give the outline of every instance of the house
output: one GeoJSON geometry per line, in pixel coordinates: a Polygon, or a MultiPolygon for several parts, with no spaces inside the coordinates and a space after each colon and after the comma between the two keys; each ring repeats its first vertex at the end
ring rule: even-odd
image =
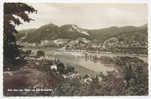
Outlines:
{"type": "Polygon", "coordinates": [[[66,39],[58,39],[54,40],[54,43],[58,46],[62,46],[68,42],[70,40],[66,39]]]}

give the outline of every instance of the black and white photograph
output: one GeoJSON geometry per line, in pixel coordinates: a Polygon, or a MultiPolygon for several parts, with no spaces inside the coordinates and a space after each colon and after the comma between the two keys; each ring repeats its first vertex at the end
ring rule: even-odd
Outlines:
{"type": "Polygon", "coordinates": [[[85,97],[94,96],[149,96],[149,72],[148,49],[148,30],[149,25],[148,12],[148,3],[132,3],[128,2],[124,3],[112,2],[102,2],[97,3],[93,2],[89,3],[85,2],[3,2],[3,41],[3,68],[3,96],[7,97],[14,96],[50,96],[48,97],[57,96],[87,96],[85,97]]]}

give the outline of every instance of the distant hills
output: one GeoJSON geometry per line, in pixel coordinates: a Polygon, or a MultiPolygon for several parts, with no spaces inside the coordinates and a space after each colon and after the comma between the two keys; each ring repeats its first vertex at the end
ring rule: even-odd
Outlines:
{"type": "Polygon", "coordinates": [[[92,38],[98,40],[99,42],[103,42],[108,39],[112,37],[116,37],[120,40],[129,41],[135,40],[138,41],[142,41],[142,40],[147,42],[148,33],[147,24],[137,27],[133,26],[115,27],[111,27],[102,29],[94,30],[89,30],[90,34],[91,36],[92,34],[92,38]]]}
{"type": "Polygon", "coordinates": [[[135,41],[142,42],[147,42],[148,35],[148,31],[147,24],[138,27],[134,26],[130,26],[116,27],[117,26],[107,28],[99,29],[85,29],[81,28],[76,25],[70,24],[68,24],[61,26],[60,27],[54,24],[46,24],[48,25],[44,25],[37,29],[31,29],[18,31],[21,32],[17,34],[17,39],[22,41],[24,42],[35,43],[39,43],[43,40],[50,40],[63,39],[67,39],[74,40],[79,38],[80,37],[85,38],[92,41],[92,42],[96,42],[103,43],[104,41],[113,37],[115,37],[119,39],[121,41],[127,42],[135,40],[135,41]]]}

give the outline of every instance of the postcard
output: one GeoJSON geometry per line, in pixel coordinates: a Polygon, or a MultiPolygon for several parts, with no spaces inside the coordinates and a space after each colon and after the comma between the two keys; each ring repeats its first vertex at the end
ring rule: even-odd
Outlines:
{"type": "Polygon", "coordinates": [[[114,2],[73,2],[29,2],[25,1],[17,2],[7,2],[3,1],[3,42],[3,96],[7,97],[20,96],[61,96],[83,96],[87,97],[92,96],[149,96],[149,73],[148,50],[148,32],[149,28],[148,9],[148,3],[114,2]]]}

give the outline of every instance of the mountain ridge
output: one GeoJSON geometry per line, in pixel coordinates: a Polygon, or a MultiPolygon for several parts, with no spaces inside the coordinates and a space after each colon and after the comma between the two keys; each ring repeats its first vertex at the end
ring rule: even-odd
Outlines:
{"type": "Polygon", "coordinates": [[[23,35],[24,37],[26,33],[26,38],[22,39],[23,42],[27,42],[34,43],[32,42],[39,43],[43,40],[47,40],[64,39],[69,39],[74,40],[80,37],[85,38],[90,40],[99,42],[103,42],[107,39],[108,39],[112,37],[116,37],[120,39],[128,39],[129,36],[130,40],[136,39],[136,40],[140,41],[142,40],[147,41],[148,31],[148,29],[147,24],[140,26],[126,26],[118,27],[114,26],[106,28],[98,29],[86,29],[76,26],[78,25],[71,24],[67,24],[60,26],[60,27],[56,25],[51,23],[52,24],[47,24],[40,27],[36,29],[30,29],[22,31],[18,31],[21,33],[18,33],[17,38],[19,41],[23,35]],[[138,37],[139,39],[136,38],[138,37]]]}

